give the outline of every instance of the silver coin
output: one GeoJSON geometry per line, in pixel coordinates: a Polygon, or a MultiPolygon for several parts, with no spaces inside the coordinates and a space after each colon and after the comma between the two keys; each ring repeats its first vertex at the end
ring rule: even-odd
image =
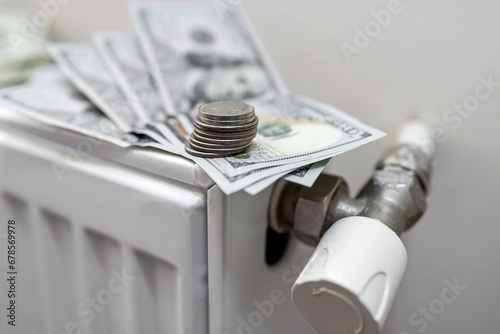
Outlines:
{"type": "Polygon", "coordinates": [[[219,126],[235,126],[248,124],[252,122],[256,119],[255,115],[248,118],[235,120],[228,120],[212,119],[204,117],[200,115],[199,114],[198,118],[202,123],[219,126]]]}
{"type": "Polygon", "coordinates": [[[212,143],[197,139],[193,134],[192,134],[190,138],[191,143],[195,144],[193,145],[209,148],[215,148],[213,149],[222,148],[220,149],[229,148],[238,148],[252,143],[252,139],[243,141],[229,141],[227,140],[223,142],[212,143]]]}
{"type": "Polygon", "coordinates": [[[185,150],[190,154],[197,157],[208,158],[217,158],[224,157],[232,155],[233,154],[227,154],[227,155],[219,153],[213,153],[201,152],[196,150],[192,148],[190,142],[188,141],[185,146],[185,150]]]}
{"type": "Polygon", "coordinates": [[[255,115],[255,110],[253,106],[241,102],[231,101],[220,101],[216,102],[213,102],[201,105],[198,110],[200,115],[206,118],[212,119],[227,120],[234,120],[245,119],[251,117],[255,115]]]}
{"type": "Polygon", "coordinates": [[[256,136],[257,132],[257,128],[246,131],[236,132],[218,132],[206,131],[195,127],[194,132],[197,135],[201,136],[201,137],[217,139],[239,139],[252,137],[252,138],[256,136]]]}
{"type": "Polygon", "coordinates": [[[190,142],[188,141],[185,146],[185,150],[190,154],[198,157],[207,158],[218,158],[232,156],[242,152],[244,151],[229,152],[223,153],[214,153],[198,151],[192,147],[190,142]]]}
{"type": "Polygon", "coordinates": [[[245,131],[249,130],[256,129],[258,124],[258,119],[259,118],[255,117],[255,120],[250,123],[249,123],[242,125],[230,125],[232,126],[215,125],[207,124],[200,121],[199,117],[196,117],[195,126],[196,127],[202,130],[213,132],[234,132],[245,131]]]}
{"type": "Polygon", "coordinates": [[[243,146],[230,148],[209,148],[197,145],[191,141],[189,141],[191,148],[197,151],[201,152],[210,153],[231,154],[235,154],[241,152],[245,150],[251,146],[251,142],[243,146]]]}
{"type": "Polygon", "coordinates": [[[255,134],[252,135],[247,137],[239,138],[226,137],[222,138],[212,138],[205,136],[201,135],[197,132],[196,131],[191,134],[191,137],[201,142],[213,144],[224,145],[229,145],[242,144],[251,141],[255,138],[255,134]]]}

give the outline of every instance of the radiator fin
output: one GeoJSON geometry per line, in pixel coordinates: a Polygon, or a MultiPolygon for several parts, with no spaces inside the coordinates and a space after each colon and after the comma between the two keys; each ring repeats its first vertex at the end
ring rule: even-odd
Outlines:
{"type": "Polygon", "coordinates": [[[179,285],[178,272],[174,266],[160,259],[141,251],[135,251],[138,268],[135,289],[135,311],[137,315],[139,328],[134,332],[145,334],[167,333],[176,334],[181,333],[179,325],[180,323],[180,313],[181,307],[178,292],[180,289],[179,285]]]}
{"type": "Polygon", "coordinates": [[[125,290],[129,288],[129,285],[125,286],[119,279],[124,271],[131,272],[130,268],[124,268],[124,263],[122,257],[121,245],[115,240],[96,232],[88,230],[85,234],[85,256],[86,272],[89,296],[87,300],[89,307],[85,309],[84,321],[89,324],[90,333],[94,333],[121,334],[126,333],[126,327],[125,290]]]}
{"type": "MultiPolygon", "coordinates": [[[[17,283],[17,289],[18,321],[15,328],[21,333],[29,333],[34,332],[33,324],[37,325],[36,330],[44,330],[48,327],[44,315],[39,308],[43,299],[41,295],[42,283],[40,279],[42,264],[37,264],[33,259],[35,258],[37,249],[35,245],[36,239],[36,235],[33,231],[33,221],[30,209],[24,200],[12,194],[4,194],[1,199],[2,227],[1,231],[2,235],[6,237],[7,231],[5,224],[6,219],[15,219],[17,251],[16,261],[17,283]],[[24,317],[29,317],[29,322],[28,319],[20,320],[24,317]]],[[[7,249],[7,239],[2,239],[2,243],[0,246],[2,250],[1,254],[4,254],[7,249]]],[[[0,263],[3,268],[7,268],[6,258],[3,255],[0,263]]]]}
{"type": "Polygon", "coordinates": [[[42,209],[39,212],[40,223],[39,228],[41,240],[44,246],[40,250],[43,256],[45,294],[48,294],[49,299],[44,302],[44,307],[50,309],[50,315],[48,321],[50,330],[64,333],[67,323],[78,321],[76,310],[77,304],[76,277],[74,256],[75,258],[75,244],[71,226],[69,220],[53,212],[42,209]]]}

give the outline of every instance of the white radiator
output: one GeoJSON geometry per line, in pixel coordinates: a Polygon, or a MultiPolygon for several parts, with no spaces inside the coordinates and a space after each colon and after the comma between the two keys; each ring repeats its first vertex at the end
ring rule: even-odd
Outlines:
{"type": "MultiPolygon", "coordinates": [[[[183,158],[153,150],[120,148],[67,131],[46,126],[11,113],[1,112],[0,117],[0,237],[2,278],[7,276],[7,220],[15,220],[17,252],[16,257],[16,327],[10,326],[3,313],[0,333],[121,333],[223,334],[246,333],[316,333],[293,306],[290,296],[290,288],[313,249],[292,238],[283,257],[276,265],[270,266],[265,263],[265,246],[270,189],[254,197],[241,192],[230,196],[224,195],[198,166],[183,158]]],[[[6,314],[8,282],[2,279],[2,312],[6,314]]]]}

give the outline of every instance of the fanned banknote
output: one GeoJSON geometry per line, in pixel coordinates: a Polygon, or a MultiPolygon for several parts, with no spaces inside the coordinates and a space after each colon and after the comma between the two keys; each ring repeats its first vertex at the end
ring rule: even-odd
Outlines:
{"type": "Polygon", "coordinates": [[[287,180],[307,187],[311,187],[324,169],[330,160],[329,158],[324,160],[320,161],[313,164],[302,167],[291,172],[284,178],[287,180]]]}
{"type": "Polygon", "coordinates": [[[189,135],[179,122],[176,116],[169,115],[162,104],[157,92],[156,85],[140,48],[134,35],[130,33],[120,32],[99,32],[93,34],[93,39],[94,45],[113,78],[116,84],[123,92],[131,108],[141,115],[146,122],[156,129],[166,138],[171,142],[175,142],[175,137],[186,137],[189,135]]]}
{"type": "Polygon", "coordinates": [[[273,184],[282,177],[288,181],[296,183],[307,187],[311,187],[319,176],[326,166],[330,159],[326,159],[306,166],[304,166],[294,170],[276,174],[266,178],[251,185],[245,188],[245,192],[246,192],[252,195],[255,195],[267,188],[273,184]]]}
{"type": "Polygon", "coordinates": [[[259,130],[251,148],[245,153],[225,158],[212,159],[230,175],[236,175],[255,169],[302,161],[304,165],[321,160],[326,156],[331,157],[371,142],[385,136],[383,132],[365,124],[353,117],[331,106],[298,95],[284,95],[264,105],[255,105],[259,118],[259,130]]]}
{"type": "Polygon", "coordinates": [[[147,65],[144,59],[137,41],[134,35],[130,33],[110,32],[99,32],[93,34],[93,43],[98,52],[113,78],[117,86],[122,90],[130,105],[140,116],[148,122],[163,122],[167,119],[167,114],[156,92],[156,88],[147,65]]]}
{"type": "Polygon", "coordinates": [[[103,111],[123,132],[130,132],[137,126],[146,122],[146,119],[141,119],[128,105],[125,99],[116,86],[114,81],[103,65],[101,60],[93,47],[87,44],[52,43],[47,45],[47,50],[53,59],[74,85],[81,91],[103,111]]]}
{"type": "MultiPolygon", "coordinates": [[[[260,120],[258,133],[251,148],[245,152],[231,157],[208,159],[197,158],[184,152],[182,153],[197,163],[212,176],[208,170],[215,170],[230,178],[256,170],[284,165],[303,166],[323,160],[368,143],[382,137],[384,133],[362,123],[358,120],[332,107],[303,97],[291,95],[282,95],[272,103],[260,107],[256,106],[260,120]]],[[[287,168],[280,171],[287,172],[287,168]]]]}
{"type": "Polygon", "coordinates": [[[47,46],[47,50],[59,67],[73,84],[83,93],[124,132],[146,135],[165,145],[165,148],[171,152],[175,153],[178,149],[170,143],[170,141],[155,130],[147,128],[148,120],[146,116],[134,112],[108,72],[98,54],[92,45],[86,44],[51,43],[47,46]]]}
{"type": "Polygon", "coordinates": [[[139,136],[123,132],[99,110],[64,77],[52,80],[21,85],[0,91],[0,108],[6,108],[20,113],[44,123],[76,132],[123,147],[142,146],[148,141],[141,140],[139,136]]]}
{"type": "Polygon", "coordinates": [[[288,91],[263,49],[243,11],[238,8],[226,11],[219,11],[211,2],[183,4],[151,4],[133,3],[130,8],[132,18],[144,52],[158,84],[159,93],[168,112],[176,112],[187,117],[182,119],[187,123],[186,128],[193,124],[189,114],[201,104],[214,101],[229,100],[243,101],[251,104],[264,102],[288,91]]]}

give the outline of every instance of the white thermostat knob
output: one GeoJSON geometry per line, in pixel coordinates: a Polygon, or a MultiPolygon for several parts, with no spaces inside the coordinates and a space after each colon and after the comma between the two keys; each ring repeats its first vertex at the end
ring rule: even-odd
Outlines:
{"type": "Polygon", "coordinates": [[[349,333],[358,334],[375,334],[380,332],[401,284],[407,264],[407,255],[404,245],[394,231],[376,219],[361,217],[348,217],[338,221],[324,234],[312,256],[296,281],[292,289],[293,302],[308,322],[321,334],[344,334],[349,333]]]}

